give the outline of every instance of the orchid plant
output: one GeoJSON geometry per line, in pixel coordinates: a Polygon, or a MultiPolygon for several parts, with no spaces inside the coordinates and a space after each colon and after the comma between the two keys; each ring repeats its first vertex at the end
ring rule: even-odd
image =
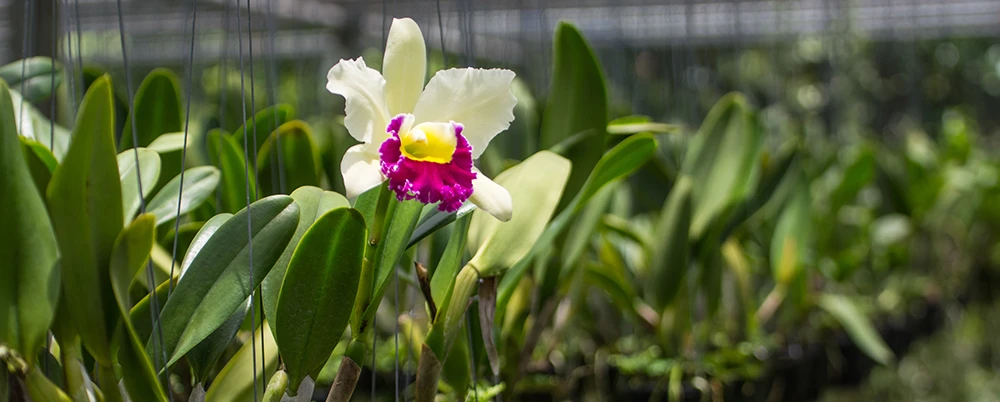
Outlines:
{"type": "Polygon", "coordinates": [[[366,65],[363,59],[342,60],[328,72],[327,90],[346,99],[344,123],[351,135],[362,143],[347,149],[341,168],[348,198],[352,198],[386,181],[399,200],[415,199],[425,204],[437,203],[441,211],[454,212],[467,200],[502,221],[511,219],[512,207],[510,194],[475,168],[473,163],[484,151],[495,136],[507,129],[514,118],[513,110],[517,102],[510,89],[515,73],[504,69],[455,68],[437,72],[425,86],[426,51],[421,30],[411,18],[393,19],[388,36],[382,74],[366,65]]]}

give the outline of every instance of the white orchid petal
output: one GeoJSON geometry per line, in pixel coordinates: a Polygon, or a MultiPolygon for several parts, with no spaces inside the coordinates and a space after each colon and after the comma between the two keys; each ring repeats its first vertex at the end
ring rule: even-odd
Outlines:
{"type": "Polygon", "coordinates": [[[385,81],[379,72],[366,66],[363,59],[359,57],[357,60],[342,60],[329,70],[327,88],[332,93],[342,95],[346,101],[344,124],[352,136],[360,142],[379,144],[387,138],[385,130],[390,117],[388,113],[384,96],[385,81]]]}
{"type": "Polygon", "coordinates": [[[473,193],[468,200],[480,209],[490,214],[502,222],[506,222],[511,219],[513,210],[513,203],[510,193],[503,187],[493,181],[476,169],[474,170],[478,176],[473,181],[473,193]]]}
{"type": "Polygon", "coordinates": [[[460,123],[464,126],[463,134],[472,146],[473,158],[478,158],[497,134],[507,129],[514,118],[513,109],[517,102],[510,88],[515,75],[512,71],[500,69],[480,69],[466,68],[444,70],[437,72],[427,85],[416,105],[414,112],[417,122],[434,121],[444,122],[453,121],[460,123]]]}
{"type": "Polygon", "coordinates": [[[385,179],[380,170],[379,163],[379,156],[376,148],[363,144],[359,144],[350,148],[345,152],[341,165],[341,170],[346,191],[347,198],[353,198],[382,183],[385,179]]]}
{"type": "Polygon", "coordinates": [[[385,79],[385,97],[387,106],[391,116],[403,113],[412,113],[423,88],[426,70],[426,49],[422,32],[419,27],[411,18],[394,19],[388,35],[383,65],[383,75],[385,79]]]}

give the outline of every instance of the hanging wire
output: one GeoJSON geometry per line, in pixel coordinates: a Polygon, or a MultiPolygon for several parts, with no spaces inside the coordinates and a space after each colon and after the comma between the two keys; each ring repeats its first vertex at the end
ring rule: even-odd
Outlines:
{"type": "MultiPolygon", "coordinates": [[[[22,136],[27,133],[23,133],[24,122],[23,117],[24,105],[26,102],[25,96],[26,68],[27,57],[28,59],[32,45],[32,36],[35,30],[34,23],[35,23],[34,12],[35,1],[31,0],[25,0],[25,23],[27,26],[23,33],[21,68],[21,75],[20,88],[21,102],[19,106],[19,112],[18,119],[21,123],[22,136]]],[[[32,137],[35,134],[31,133],[32,137]]]]}
{"type": "Polygon", "coordinates": [[[64,67],[68,69],[66,76],[68,77],[70,88],[68,97],[71,103],[72,117],[75,121],[75,115],[77,110],[76,87],[76,68],[73,54],[72,37],[70,26],[70,20],[68,11],[69,1],[67,0],[65,4],[68,12],[60,13],[60,24],[64,26],[63,34],[66,38],[66,43],[64,44],[66,51],[66,60],[69,63],[63,63],[64,67]]]}
{"type": "MultiPolygon", "coordinates": [[[[189,132],[190,112],[192,92],[193,87],[195,38],[196,31],[197,11],[196,0],[190,0],[189,4],[191,17],[191,30],[190,45],[188,59],[186,87],[186,98],[183,143],[181,155],[181,168],[179,176],[179,185],[177,199],[177,206],[174,231],[170,272],[169,278],[174,278],[174,271],[177,259],[177,255],[182,199],[184,188],[184,180],[189,132]]],[[[168,286],[168,299],[173,290],[173,281],[171,279],[168,286]]]]}
{"type": "Polygon", "coordinates": [[[440,0],[435,0],[438,20],[438,28],[440,41],[441,45],[442,63],[442,69],[448,69],[448,55],[446,49],[445,43],[444,26],[444,22],[442,16],[440,0]]]}
{"type": "Polygon", "coordinates": [[[77,58],[79,71],[81,79],[77,95],[80,102],[81,102],[85,91],[86,80],[83,63],[82,40],[81,42],[82,33],[79,4],[79,0],[74,0],[74,13],[76,25],[77,58]]]}
{"type": "MultiPolygon", "coordinates": [[[[246,124],[244,124],[243,129],[246,208],[247,212],[248,254],[249,263],[248,268],[251,286],[254,282],[253,263],[251,197],[250,184],[249,145],[246,124]]],[[[246,116],[246,100],[244,76],[244,63],[242,42],[241,3],[236,0],[237,18],[240,73],[240,86],[243,122],[247,121],[246,116]]],[[[251,336],[251,347],[254,402],[258,401],[258,394],[256,354],[256,343],[255,336],[251,336]]],[[[255,328],[255,311],[253,305],[254,292],[251,288],[250,295],[251,329],[255,328]]],[[[251,13],[249,0],[247,0],[248,14],[248,35],[251,28],[249,24],[250,20],[249,15],[251,13]]],[[[256,146],[256,140],[253,145],[256,146]]]]}
{"type": "Polygon", "coordinates": [[[475,401],[479,402],[478,389],[477,366],[475,358],[475,352],[473,348],[473,338],[472,334],[474,330],[472,320],[469,316],[471,315],[471,311],[466,311],[466,317],[467,329],[468,347],[470,359],[470,371],[472,378],[472,385],[475,401]]]}
{"type": "MultiPolygon", "coordinates": [[[[51,19],[51,59],[52,67],[50,73],[50,149],[54,150],[54,131],[57,113],[56,110],[56,90],[55,86],[56,68],[56,61],[58,53],[58,44],[57,40],[58,34],[57,28],[58,24],[56,20],[57,16],[57,0],[52,0],[51,19]]],[[[46,360],[46,373],[48,360],[46,360]]]]}
{"type": "MultiPolygon", "coordinates": [[[[150,303],[151,307],[150,314],[153,327],[158,336],[159,346],[155,338],[153,342],[154,368],[159,372],[161,367],[165,367],[167,360],[166,352],[163,343],[163,329],[158,320],[159,310],[157,293],[153,270],[152,259],[148,259],[146,266],[147,283],[151,289],[150,303]],[[157,358],[162,353],[162,362],[157,358]]],[[[121,0],[116,0],[118,22],[124,72],[129,105],[134,109],[134,95],[132,91],[132,84],[126,44],[126,31],[124,23],[121,0]]],[[[134,161],[136,172],[137,189],[140,202],[140,213],[146,213],[146,204],[143,195],[143,186],[138,151],[139,146],[136,119],[129,119],[131,123],[134,161]]],[[[166,378],[165,384],[169,387],[169,371],[163,370],[166,378]]],[[[171,401],[173,401],[173,392],[168,392],[171,401]]],[[[167,279],[168,283],[172,281],[172,277],[167,279]]]]}
{"type": "MultiPolygon", "coordinates": [[[[274,20],[271,7],[272,0],[266,0],[266,6],[265,15],[269,46],[268,47],[268,104],[272,111],[272,122],[271,133],[273,133],[278,129],[277,108],[277,87],[278,83],[277,70],[275,63],[275,33],[274,20]]],[[[286,184],[286,177],[282,144],[276,133],[275,140],[277,159],[277,193],[286,194],[288,190],[286,184]]],[[[275,163],[272,163],[272,189],[275,182],[273,179],[275,167],[275,163]]]]}

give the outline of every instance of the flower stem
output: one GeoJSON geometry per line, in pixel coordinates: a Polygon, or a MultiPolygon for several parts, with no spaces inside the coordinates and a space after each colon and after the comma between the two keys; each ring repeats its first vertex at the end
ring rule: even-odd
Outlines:
{"type": "Polygon", "coordinates": [[[462,328],[462,324],[468,304],[468,300],[475,294],[479,283],[479,274],[473,266],[467,264],[457,275],[451,294],[446,298],[444,310],[439,311],[423,346],[418,365],[416,398],[417,402],[433,402],[437,389],[437,382],[440,377],[441,365],[462,328]]]}
{"type": "MultiPolygon", "coordinates": [[[[286,393],[289,383],[289,379],[287,373],[283,370],[278,370],[272,377],[266,387],[263,399],[264,402],[281,402],[282,396],[286,393]]],[[[289,396],[293,396],[297,390],[293,390],[289,396]]]]}

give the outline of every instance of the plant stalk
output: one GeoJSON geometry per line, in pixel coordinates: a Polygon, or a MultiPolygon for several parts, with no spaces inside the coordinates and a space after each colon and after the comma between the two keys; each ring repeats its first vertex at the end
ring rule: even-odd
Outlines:
{"type": "MultiPolygon", "coordinates": [[[[287,373],[283,370],[278,370],[271,378],[266,387],[262,402],[280,402],[283,396],[287,391],[289,383],[289,379],[287,373]]],[[[290,394],[289,396],[295,396],[294,394],[290,394]]]]}
{"type": "Polygon", "coordinates": [[[471,265],[466,265],[457,276],[451,294],[446,298],[445,309],[440,311],[434,322],[422,348],[417,370],[416,402],[433,402],[442,368],[441,361],[447,358],[447,354],[457,337],[461,332],[462,324],[468,305],[468,300],[475,294],[479,284],[479,272],[471,265]]]}
{"type": "Polygon", "coordinates": [[[339,370],[325,402],[349,402],[356,386],[361,372],[361,367],[350,357],[345,355],[342,360],[339,370]]]}

